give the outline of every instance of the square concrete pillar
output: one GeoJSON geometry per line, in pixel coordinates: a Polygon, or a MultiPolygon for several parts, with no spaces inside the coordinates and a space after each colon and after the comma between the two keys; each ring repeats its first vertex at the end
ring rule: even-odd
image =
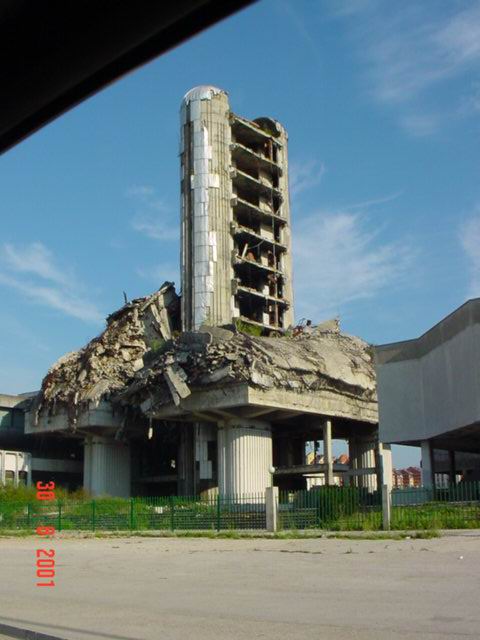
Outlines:
{"type": "Polygon", "coordinates": [[[323,424],[323,432],[324,454],[325,474],[325,484],[329,486],[334,484],[333,468],[332,445],[332,425],[331,420],[327,419],[323,424]]]}
{"type": "Polygon", "coordinates": [[[430,488],[435,488],[433,449],[432,444],[430,440],[424,440],[421,444],[421,455],[422,477],[422,486],[430,488]]]}
{"type": "Polygon", "coordinates": [[[378,451],[376,440],[372,435],[366,436],[357,436],[349,438],[349,451],[351,475],[353,485],[361,488],[365,488],[372,492],[377,489],[377,483],[376,450],[378,451]]]}
{"type": "Polygon", "coordinates": [[[278,525],[278,510],[279,492],[278,487],[271,486],[266,488],[265,494],[266,516],[266,525],[267,531],[272,532],[276,532],[278,525]]]}
{"type": "Polygon", "coordinates": [[[377,448],[378,458],[377,487],[387,486],[389,491],[392,491],[393,481],[393,469],[391,448],[391,444],[378,443],[378,450],[377,448]]]}

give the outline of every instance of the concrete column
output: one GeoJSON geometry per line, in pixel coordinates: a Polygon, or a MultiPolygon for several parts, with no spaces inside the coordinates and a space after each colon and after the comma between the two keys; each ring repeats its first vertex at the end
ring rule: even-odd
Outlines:
{"type": "Polygon", "coordinates": [[[181,423],[179,426],[180,433],[178,449],[178,471],[177,490],[179,495],[187,495],[191,496],[196,495],[195,468],[195,448],[194,425],[190,423],[181,423]]]}
{"type": "Polygon", "coordinates": [[[213,468],[212,461],[208,459],[208,443],[216,440],[217,437],[215,424],[199,422],[195,427],[195,463],[198,470],[197,485],[199,480],[211,486],[213,480],[213,468]]]}
{"type": "Polygon", "coordinates": [[[349,439],[349,447],[350,467],[352,471],[365,472],[363,473],[353,474],[353,484],[359,487],[366,488],[370,491],[375,491],[377,487],[375,456],[376,443],[374,438],[370,436],[364,437],[357,436],[349,439]],[[367,469],[372,472],[366,473],[367,469]]]}
{"type": "Polygon", "coordinates": [[[390,444],[378,443],[377,456],[378,454],[377,485],[378,487],[387,486],[389,491],[392,491],[393,481],[393,469],[391,448],[390,444]]]}
{"type": "Polygon", "coordinates": [[[382,487],[382,524],[383,530],[390,530],[391,518],[391,488],[385,483],[382,487]]]}
{"type": "Polygon", "coordinates": [[[231,421],[218,423],[218,471],[219,493],[223,495],[263,493],[270,484],[270,468],[272,464],[272,437],[270,424],[261,420],[233,419],[231,421]]]}
{"type": "Polygon", "coordinates": [[[19,455],[21,455],[17,452],[16,451],[14,455],[15,459],[15,463],[14,482],[14,486],[17,487],[19,486],[19,455]]]}
{"type": "Polygon", "coordinates": [[[84,446],[84,488],[94,496],[105,495],[120,497],[130,497],[131,489],[130,446],[110,438],[95,436],[89,436],[86,440],[84,446]]]}
{"type": "Polygon", "coordinates": [[[83,475],[83,488],[90,493],[91,489],[91,479],[92,471],[91,473],[92,461],[92,436],[87,436],[84,441],[84,452],[83,475]]]}
{"type": "Polygon", "coordinates": [[[27,476],[27,486],[31,486],[32,484],[32,456],[29,452],[28,457],[27,476]]]}
{"type": "MultiPolygon", "coordinates": [[[[348,440],[349,462],[349,468],[351,472],[357,469],[356,441],[355,437],[350,437],[348,440]]],[[[352,486],[358,486],[358,480],[356,476],[350,474],[349,479],[349,484],[352,486]]]]}
{"type": "Polygon", "coordinates": [[[266,527],[267,531],[272,532],[276,532],[277,530],[278,522],[277,518],[278,508],[279,492],[278,487],[271,486],[266,488],[265,494],[266,516],[266,527]]]}
{"type": "Polygon", "coordinates": [[[422,485],[425,487],[434,488],[435,485],[434,470],[433,449],[430,440],[425,440],[421,442],[421,455],[422,477],[422,485]]]}
{"type": "Polygon", "coordinates": [[[324,462],[326,466],[325,475],[325,484],[330,486],[334,484],[333,468],[332,445],[332,425],[331,420],[327,419],[323,425],[323,440],[324,462]]]}
{"type": "Polygon", "coordinates": [[[230,229],[231,211],[231,178],[228,171],[231,161],[231,128],[228,116],[230,110],[227,92],[212,87],[197,87],[186,93],[181,106],[181,130],[180,151],[182,176],[181,189],[181,243],[182,325],[184,330],[198,329],[202,324],[221,325],[232,321],[232,291],[231,282],[233,275],[231,253],[234,247],[230,229]]]}

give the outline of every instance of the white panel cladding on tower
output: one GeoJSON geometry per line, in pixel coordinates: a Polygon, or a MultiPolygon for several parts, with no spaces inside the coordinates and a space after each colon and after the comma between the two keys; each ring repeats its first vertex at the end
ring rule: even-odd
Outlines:
{"type": "Polygon", "coordinates": [[[294,323],[293,305],[287,139],[286,130],[276,120],[266,117],[249,120],[231,113],[226,92],[212,86],[200,86],[189,91],[183,99],[181,110],[181,138],[180,142],[181,172],[182,240],[181,249],[182,309],[182,326],[184,330],[198,329],[202,324],[219,325],[230,323],[235,319],[255,325],[267,333],[284,331],[294,323]]]}
{"type": "Polygon", "coordinates": [[[183,99],[181,110],[182,227],[181,269],[182,283],[182,323],[185,330],[198,329],[203,323],[222,324],[230,321],[231,287],[229,233],[231,187],[225,166],[229,167],[229,156],[230,130],[228,122],[228,98],[226,93],[214,87],[202,86],[191,90],[183,99]]]}
{"type": "Polygon", "coordinates": [[[224,495],[245,494],[251,495],[263,493],[270,484],[270,469],[272,465],[272,438],[271,427],[269,423],[257,420],[236,419],[229,422],[219,424],[218,437],[218,470],[219,492],[224,495]]]}

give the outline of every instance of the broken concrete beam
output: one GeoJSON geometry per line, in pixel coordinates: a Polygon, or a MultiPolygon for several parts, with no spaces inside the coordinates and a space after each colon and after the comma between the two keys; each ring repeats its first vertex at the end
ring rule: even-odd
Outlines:
{"type": "Polygon", "coordinates": [[[173,401],[177,407],[180,403],[180,400],[189,396],[191,392],[189,388],[182,378],[179,372],[180,367],[175,368],[169,364],[164,371],[164,376],[172,396],[173,401]]]}

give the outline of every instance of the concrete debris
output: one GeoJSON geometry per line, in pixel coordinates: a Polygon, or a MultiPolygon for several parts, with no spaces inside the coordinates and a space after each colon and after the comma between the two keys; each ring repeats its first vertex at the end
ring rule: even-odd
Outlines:
{"type": "Polygon", "coordinates": [[[232,325],[222,327],[204,326],[198,331],[180,332],[180,304],[172,283],[165,283],[157,292],[150,296],[132,301],[108,317],[106,330],[82,349],[60,358],[47,374],[35,403],[34,415],[37,423],[40,413],[52,414],[62,411],[66,412],[70,427],[75,426],[80,411],[106,399],[122,405],[138,407],[146,414],[157,406],[173,403],[177,406],[193,392],[203,389],[240,383],[263,389],[283,389],[300,393],[327,390],[363,400],[376,401],[375,376],[370,345],[357,338],[341,333],[336,320],[316,326],[295,336],[259,337],[240,332],[232,325]]]}
{"type": "Polygon", "coordinates": [[[186,375],[179,365],[169,365],[165,368],[164,373],[165,379],[172,395],[174,402],[177,406],[180,404],[180,400],[187,397],[191,393],[187,385],[184,381],[186,375]]]}
{"type": "MultiPolygon", "coordinates": [[[[80,407],[90,403],[98,404],[102,399],[108,399],[114,393],[124,389],[143,365],[145,356],[162,348],[180,326],[179,310],[179,298],[175,292],[173,283],[166,282],[158,291],[149,296],[131,301],[115,312],[108,316],[105,330],[80,350],[63,356],[53,365],[42,382],[41,390],[35,401],[35,422],[42,411],[55,413],[59,410],[66,410],[70,425],[74,425],[80,407]]],[[[180,397],[184,397],[183,380],[177,381],[174,367],[170,367],[172,383],[180,397]]]]}
{"type": "Polygon", "coordinates": [[[209,387],[244,382],[263,389],[280,388],[301,392],[324,389],[364,400],[376,401],[375,375],[370,345],[358,338],[341,333],[334,323],[317,326],[310,334],[301,334],[295,337],[255,337],[232,330],[205,328],[196,332],[186,332],[165,344],[165,349],[137,374],[129,386],[117,395],[117,400],[123,403],[141,405],[145,410],[171,402],[180,403],[184,393],[209,387]],[[172,381],[170,370],[175,363],[185,377],[180,390],[172,381]]]}

